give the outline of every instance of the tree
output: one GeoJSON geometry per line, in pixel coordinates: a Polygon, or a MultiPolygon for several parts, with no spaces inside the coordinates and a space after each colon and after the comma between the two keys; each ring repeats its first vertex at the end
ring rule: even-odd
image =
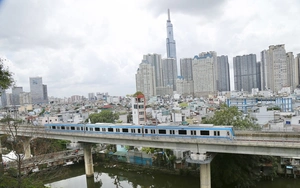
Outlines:
{"type": "Polygon", "coordinates": [[[230,125],[234,127],[234,128],[243,129],[256,129],[259,127],[254,118],[253,118],[248,115],[246,115],[244,116],[242,112],[240,112],[236,106],[228,107],[227,105],[223,104],[220,106],[220,110],[216,111],[213,117],[207,119],[207,118],[202,121],[203,124],[225,125],[230,125]]]}
{"type": "Polygon", "coordinates": [[[0,88],[4,90],[9,88],[10,87],[14,84],[14,81],[12,77],[12,73],[7,69],[9,68],[5,68],[3,63],[5,63],[3,62],[7,60],[0,57],[0,88]]]}
{"type": "MultiPolygon", "coordinates": [[[[265,160],[275,163],[276,159],[273,157],[267,156],[247,155],[225,154],[218,154],[214,159],[211,164],[212,182],[212,187],[249,187],[254,186],[260,175],[258,169],[262,162],[267,161],[265,160]]],[[[254,119],[248,116],[244,116],[242,112],[239,111],[237,107],[229,107],[226,105],[221,105],[220,110],[216,111],[213,117],[204,120],[201,122],[205,124],[224,125],[231,125],[235,128],[244,129],[254,129],[258,128],[258,126],[254,119]]]]}
{"type": "MultiPolygon", "coordinates": [[[[3,143],[3,145],[13,152],[15,156],[14,158],[8,158],[12,161],[9,164],[10,169],[6,169],[6,173],[0,173],[0,188],[5,187],[27,188],[36,187],[44,187],[44,184],[41,180],[49,176],[49,171],[40,172],[39,174],[30,174],[31,170],[37,167],[40,169],[44,167],[46,158],[40,154],[52,153],[54,149],[55,145],[53,144],[53,140],[47,139],[45,135],[43,138],[34,138],[35,132],[36,134],[40,127],[28,126],[21,124],[22,120],[8,116],[0,120],[1,127],[2,131],[6,133],[1,140],[3,143]],[[27,153],[29,159],[25,159],[26,154],[26,150],[29,151],[31,150],[35,156],[31,158],[30,153],[27,153]],[[31,137],[23,136],[22,131],[26,132],[31,135],[31,137]],[[22,169],[26,163],[29,164],[34,164],[37,166],[31,165],[27,166],[26,168],[22,169]]],[[[61,169],[57,168],[54,175],[53,173],[50,177],[56,177],[60,176],[63,171],[61,169]]],[[[42,134],[39,130],[40,135],[42,134]]]]}
{"type": "Polygon", "coordinates": [[[114,113],[108,110],[103,110],[99,113],[90,114],[89,116],[89,120],[90,118],[91,123],[114,123],[115,121],[115,120],[119,119],[119,115],[118,113],[114,113]]]}

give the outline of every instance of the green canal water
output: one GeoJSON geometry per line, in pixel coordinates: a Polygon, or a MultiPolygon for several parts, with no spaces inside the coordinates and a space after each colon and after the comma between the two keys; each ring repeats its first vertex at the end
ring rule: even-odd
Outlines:
{"type": "MultiPolygon", "coordinates": [[[[62,177],[46,185],[52,188],[118,188],[186,188],[200,188],[200,178],[183,176],[173,175],[161,173],[141,174],[143,173],[123,170],[118,169],[114,168],[94,167],[95,174],[94,178],[86,178],[83,164],[76,165],[69,166],[69,172],[67,177],[62,177]]],[[[293,179],[279,178],[272,181],[268,180],[259,182],[258,181],[257,188],[300,188],[300,179],[293,179]]]]}

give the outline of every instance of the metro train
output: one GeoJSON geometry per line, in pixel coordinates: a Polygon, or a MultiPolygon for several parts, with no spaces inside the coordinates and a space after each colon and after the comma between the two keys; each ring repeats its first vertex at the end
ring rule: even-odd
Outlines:
{"type": "Polygon", "coordinates": [[[154,136],[165,137],[163,136],[172,137],[191,138],[220,139],[224,139],[231,140],[235,137],[234,131],[232,126],[215,126],[211,124],[203,124],[183,126],[183,125],[129,125],[109,124],[105,123],[87,124],[63,124],[60,123],[56,124],[45,124],[46,130],[51,131],[66,132],[73,133],[102,134],[111,134],[116,135],[120,134],[124,135],[137,136],[148,137],[154,136]]]}

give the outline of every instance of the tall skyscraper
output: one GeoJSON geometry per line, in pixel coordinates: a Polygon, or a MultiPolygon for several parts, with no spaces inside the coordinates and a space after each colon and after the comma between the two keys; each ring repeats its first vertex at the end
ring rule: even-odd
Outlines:
{"type": "Polygon", "coordinates": [[[165,87],[169,86],[173,87],[173,91],[176,91],[176,86],[177,72],[177,66],[176,59],[172,58],[165,58],[167,59],[162,59],[162,68],[163,82],[163,86],[165,87]]]}
{"type": "Polygon", "coordinates": [[[295,75],[296,79],[295,77],[296,87],[300,84],[300,52],[295,58],[295,66],[296,66],[295,71],[295,75]]]}
{"type": "Polygon", "coordinates": [[[145,60],[151,65],[154,67],[155,77],[156,87],[161,87],[163,86],[162,77],[162,73],[161,60],[162,62],[161,58],[161,55],[159,54],[148,54],[143,56],[143,60],[145,60]]]}
{"type": "Polygon", "coordinates": [[[192,63],[193,71],[194,91],[194,95],[197,97],[212,95],[216,94],[217,90],[217,53],[212,51],[210,52],[204,52],[199,54],[199,56],[195,56],[192,63]]]}
{"type": "Polygon", "coordinates": [[[142,60],[142,61],[140,64],[136,74],[136,91],[139,91],[143,93],[146,98],[147,99],[149,99],[151,97],[156,95],[156,90],[155,73],[154,66],[151,65],[148,61],[144,60],[142,60]]]}
{"type": "Polygon", "coordinates": [[[218,77],[217,84],[217,90],[220,91],[230,91],[230,76],[229,69],[228,56],[227,56],[221,55],[223,56],[217,56],[217,73],[218,77]]]}
{"type": "Polygon", "coordinates": [[[257,63],[255,54],[248,54],[250,55],[237,56],[233,58],[234,72],[234,76],[235,90],[239,91],[243,90],[244,91],[252,92],[252,88],[258,88],[258,84],[257,77],[258,79],[257,72],[257,66],[260,66],[257,63]]]}
{"type": "Polygon", "coordinates": [[[20,93],[24,92],[23,91],[23,88],[21,87],[13,87],[12,90],[12,105],[20,105],[20,93]]]}
{"type": "Polygon", "coordinates": [[[1,105],[0,106],[3,108],[7,106],[7,98],[6,93],[4,89],[0,88],[1,101],[1,105]]]}
{"type": "Polygon", "coordinates": [[[184,80],[189,81],[189,80],[193,80],[192,64],[193,59],[191,58],[182,58],[184,59],[180,59],[180,70],[181,76],[184,80]]]}
{"type": "Polygon", "coordinates": [[[287,54],[286,52],[287,68],[287,79],[288,85],[286,86],[290,86],[292,91],[295,89],[298,84],[298,69],[297,71],[298,65],[297,67],[296,62],[294,58],[293,52],[288,52],[287,54]]]}
{"type": "Polygon", "coordinates": [[[47,103],[48,101],[47,90],[47,86],[42,84],[42,77],[31,77],[30,80],[30,91],[32,99],[32,103],[35,104],[47,103]]]}
{"type": "Polygon", "coordinates": [[[172,58],[176,59],[177,58],[176,55],[176,43],[174,39],[173,30],[173,26],[171,22],[170,15],[170,11],[168,8],[168,14],[167,27],[167,31],[166,46],[167,54],[167,58],[172,58]]]}
{"type": "Polygon", "coordinates": [[[287,57],[284,43],[280,45],[273,45],[269,46],[269,49],[262,52],[261,60],[262,66],[263,67],[262,71],[264,75],[262,73],[262,84],[265,84],[265,88],[271,89],[272,91],[277,92],[282,89],[282,87],[290,86],[288,82],[288,74],[287,57]]]}

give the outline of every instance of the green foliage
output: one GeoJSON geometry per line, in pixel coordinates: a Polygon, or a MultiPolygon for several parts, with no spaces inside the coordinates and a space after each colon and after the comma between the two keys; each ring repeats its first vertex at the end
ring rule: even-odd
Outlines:
{"type": "Polygon", "coordinates": [[[280,111],[282,109],[280,107],[276,106],[272,107],[268,107],[267,110],[267,111],[278,110],[280,111]]]}
{"type": "Polygon", "coordinates": [[[14,81],[12,77],[12,73],[6,68],[4,67],[3,63],[4,59],[0,58],[0,88],[5,89],[7,89],[14,84],[14,81]]]}
{"type": "Polygon", "coordinates": [[[221,105],[220,108],[220,110],[216,111],[213,117],[206,119],[202,119],[202,123],[205,124],[224,125],[231,125],[236,128],[245,129],[254,128],[258,128],[258,124],[254,121],[256,120],[247,115],[245,117],[242,112],[239,111],[237,107],[234,106],[230,107],[226,106],[228,105],[221,105]]]}
{"type": "Polygon", "coordinates": [[[184,108],[188,107],[188,103],[184,102],[183,102],[178,105],[182,108],[184,108]]]}
{"type": "Polygon", "coordinates": [[[115,121],[115,120],[119,119],[119,115],[118,113],[114,113],[108,110],[103,110],[99,113],[90,114],[89,117],[90,121],[91,119],[91,123],[114,123],[115,121]]]}
{"type": "Polygon", "coordinates": [[[134,95],[133,93],[133,97],[137,97],[139,95],[144,95],[141,91],[137,91],[134,95]]]}

